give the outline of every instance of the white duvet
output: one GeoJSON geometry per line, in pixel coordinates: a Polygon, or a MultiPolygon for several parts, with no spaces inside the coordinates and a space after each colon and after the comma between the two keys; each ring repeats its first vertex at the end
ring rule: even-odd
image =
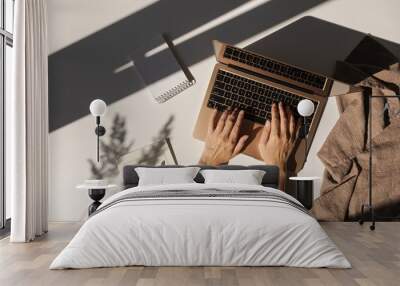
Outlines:
{"type": "MultiPolygon", "coordinates": [[[[350,264],[314,218],[294,207],[286,204],[256,199],[234,199],[229,198],[215,198],[155,199],[121,202],[111,206],[88,219],[72,240],[51,264],[50,269],[75,268],[108,267],[134,265],[157,266],[280,266],[350,268],[350,264]]],[[[132,192],[175,190],[202,190],[206,188],[216,188],[226,190],[261,190],[295,200],[281,191],[260,186],[220,184],[181,184],[173,185],[142,187],[135,187],[116,194],[105,201],[102,206],[132,192]]]]}

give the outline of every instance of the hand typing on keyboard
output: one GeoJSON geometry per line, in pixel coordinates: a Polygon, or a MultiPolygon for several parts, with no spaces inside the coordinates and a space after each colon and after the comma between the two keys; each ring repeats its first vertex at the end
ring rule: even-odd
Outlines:
{"type": "Polygon", "coordinates": [[[264,126],[260,140],[258,144],[258,148],[261,156],[264,162],[269,165],[277,165],[280,169],[280,182],[279,186],[283,191],[286,177],[286,163],[290,154],[292,151],[298,136],[299,127],[300,125],[298,120],[296,120],[292,112],[281,103],[272,105],[272,116],[271,121],[267,120],[264,126]]]}
{"type": "Polygon", "coordinates": [[[212,165],[216,166],[217,165],[226,164],[234,157],[241,152],[248,137],[248,135],[239,136],[240,127],[244,116],[244,112],[237,109],[233,110],[225,110],[222,114],[217,123],[215,123],[218,111],[214,110],[209,122],[206,140],[204,150],[200,159],[199,164],[212,165]]]}
{"type": "MultiPolygon", "coordinates": [[[[262,135],[258,144],[260,155],[264,162],[269,165],[277,165],[280,169],[280,189],[284,190],[284,184],[286,176],[286,162],[295,144],[297,138],[300,125],[289,108],[287,108],[281,103],[278,105],[273,103],[271,113],[271,120],[267,120],[264,126],[262,135]]],[[[236,110],[225,110],[221,116],[217,123],[215,123],[218,111],[214,110],[210,119],[204,149],[198,164],[212,165],[215,166],[228,163],[234,157],[241,152],[249,135],[239,136],[240,127],[244,117],[244,111],[236,110]]]]}

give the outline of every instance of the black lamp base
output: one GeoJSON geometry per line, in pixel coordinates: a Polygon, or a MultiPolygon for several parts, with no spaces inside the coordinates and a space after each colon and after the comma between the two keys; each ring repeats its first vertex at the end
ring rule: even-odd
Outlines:
{"type": "Polygon", "coordinates": [[[90,198],[95,201],[88,207],[88,212],[89,216],[94,212],[97,210],[97,209],[101,204],[100,200],[105,196],[105,189],[89,189],[88,192],[90,198]]]}
{"type": "Polygon", "coordinates": [[[369,204],[363,204],[361,207],[361,218],[359,219],[359,223],[361,226],[364,222],[365,214],[365,209],[369,209],[370,211],[370,215],[371,221],[370,230],[375,230],[375,217],[374,208],[369,204]]]}
{"type": "Polygon", "coordinates": [[[106,131],[105,127],[102,126],[100,125],[96,127],[95,132],[96,135],[101,136],[105,135],[106,131]]]}
{"type": "Polygon", "coordinates": [[[297,180],[296,183],[296,198],[303,204],[305,208],[309,210],[312,208],[313,204],[313,197],[314,199],[313,192],[313,181],[311,180],[297,180]]]}

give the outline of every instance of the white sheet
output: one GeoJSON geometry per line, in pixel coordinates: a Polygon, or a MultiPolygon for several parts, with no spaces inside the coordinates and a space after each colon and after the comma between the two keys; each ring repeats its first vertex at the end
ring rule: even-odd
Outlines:
{"type": "MultiPolygon", "coordinates": [[[[205,199],[190,198],[185,200],[169,199],[154,199],[142,201],[126,201],[110,207],[88,219],[68,245],[51,264],[50,269],[105,267],[134,265],[157,266],[189,266],[200,265],[237,266],[280,266],[348,268],[352,266],[323,230],[314,218],[289,205],[254,199],[209,198],[205,199]]],[[[150,190],[194,190],[215,187],[226,190],[263,190],[281,195],[293,200],[290,196],[278,190],[251,185],[205,184],[183,184],[162,186],[147,186],[132,188],[116,194],[105,201],[103,205],[127,193],[150,190]]]]}

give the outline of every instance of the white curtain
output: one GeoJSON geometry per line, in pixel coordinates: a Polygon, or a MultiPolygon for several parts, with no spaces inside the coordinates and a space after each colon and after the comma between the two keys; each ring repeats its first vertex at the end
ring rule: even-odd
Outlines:
{"type": "Polygon", "coordinates": [[[15,4],[14,41],[14,55],[13,92],[8,99],[10,108],[6,112],[6,136],[8,136],[6,148],[8,155],[6,159],[6,167],[11,169],[7,171],[11,195],[11,231],[10,242],[28,242],[48,231],[48,207],[47,203],[48,181],[48,93],[47,70],[47,28],[45,0],[16,0],[15,4]]]}

